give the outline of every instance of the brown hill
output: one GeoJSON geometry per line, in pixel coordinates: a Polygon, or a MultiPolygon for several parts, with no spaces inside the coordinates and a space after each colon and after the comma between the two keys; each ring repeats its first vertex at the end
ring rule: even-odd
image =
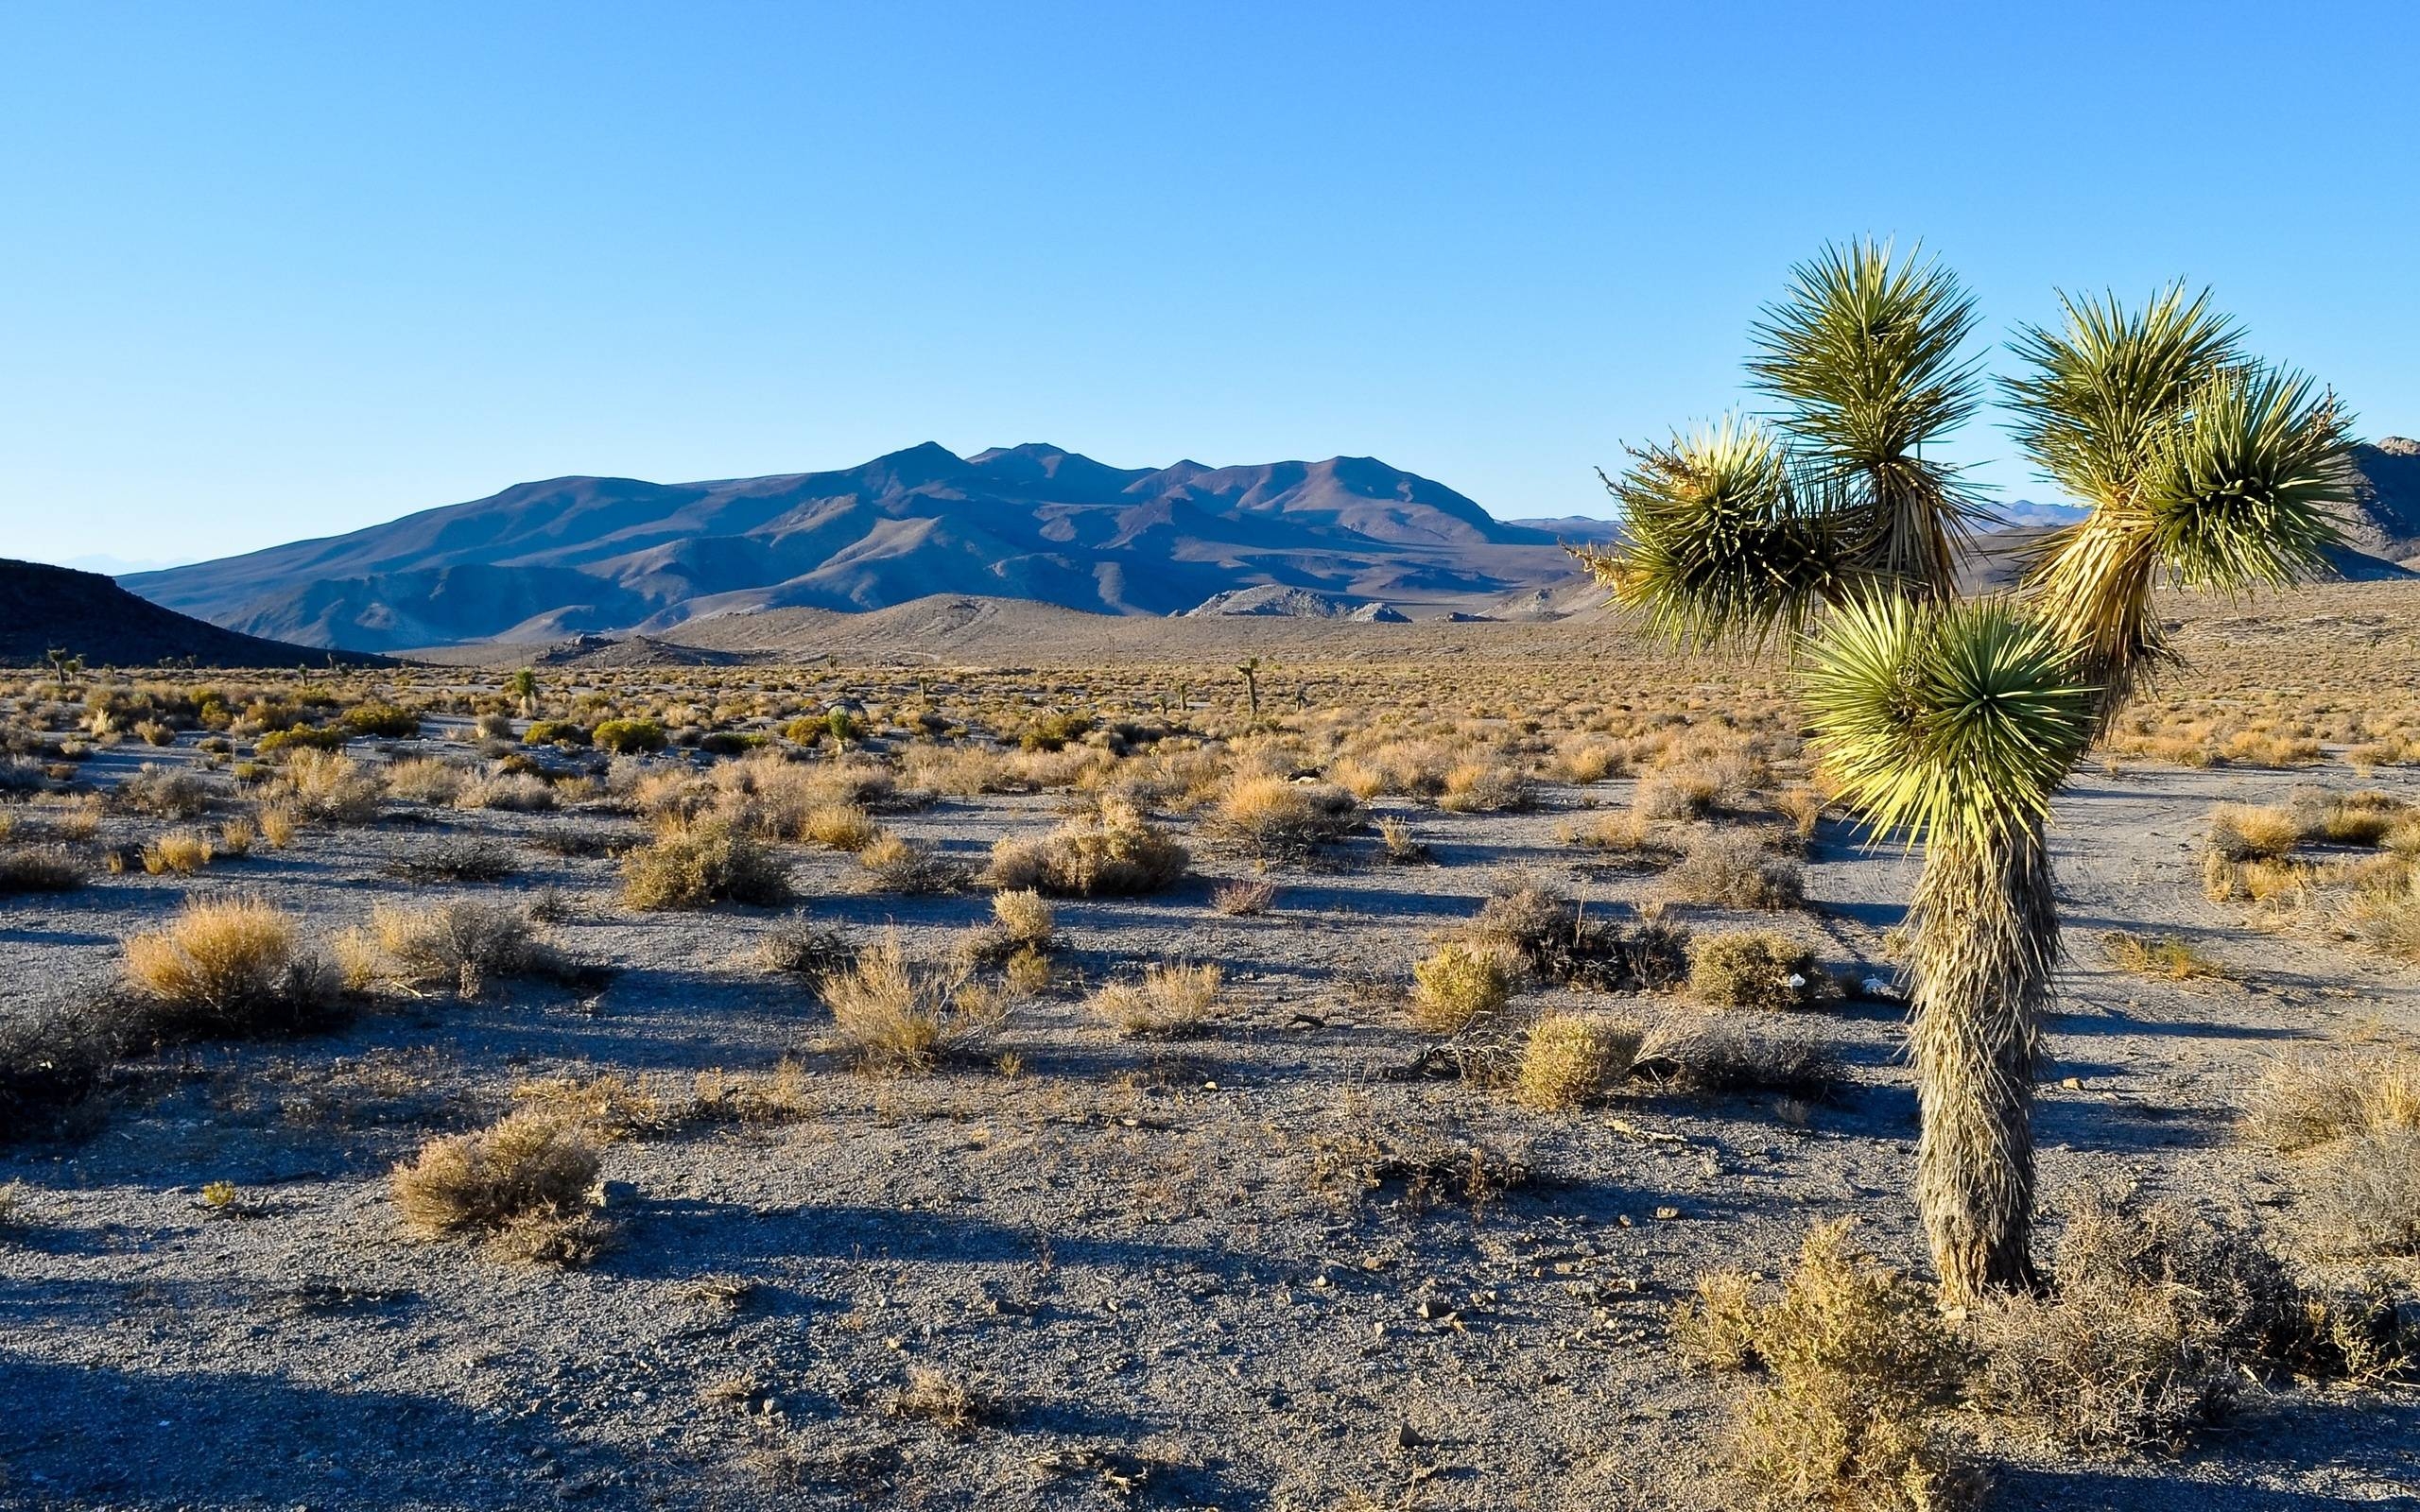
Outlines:
{"type": "Polygon", "coordinates": [[[350,664],[376,662],[380,658],[320,649],[237,633],[174,611],[130,593],[105,576],[33,562],[0,559],[0,665],[42,664],[54,647],[81,658],[88,666],[138,666],[184,662],[216,667],[324,665],[332,660],[350,664]]]}

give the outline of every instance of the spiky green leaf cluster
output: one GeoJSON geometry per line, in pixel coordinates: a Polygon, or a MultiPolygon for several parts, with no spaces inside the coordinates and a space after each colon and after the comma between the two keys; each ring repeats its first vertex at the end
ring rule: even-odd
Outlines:
{"type": "Polygon", "coordinates": [[[2341,541],[2342,508],[2349,497],[2345,420],[2307,375],[2238,369],[2214,376],[2192,400],[2187,418],[2167,430],[2142,480],[2136,501],[2158,550],[2177,578],[2190,586],[2233,590],[2258,584],[2284,586],[2306,578],[2325,562],[2325,552],[2341,541]]]}
{"type": "Polygon", "coordinates": [[[1903,832],[1909,841],[1975,848],[1997,843],[2047,816],[2051,798],[2081,758],[2094,734],[2094,690],[2078,682],[2069,650],[2054,636],[2006,600],[1991,598],[1930,607],[1896,594],[1871,594],[1849,601],[1829,617],[1806,646],[1805,695],[1819,751],[1840,795],[1879,832],[1903,832]]]}
{"type": "Polygon", "coordinates": [[[1818,502],[1810,508],[1773,435],[1755,423],[1728,418],[1717,425],[1637,453],[1634,465],[1609,486],[1623,507],[1627,541],[1616,553],[1581,555],[1612,587],[1618,602],[1639,610],[1661,632],[1703,644],[1729,636],[1758,644],[1777,629],[1795,635],[1812,606],[1840,596],[1849,574],[1844,540],[1818,502]]]}
{"type": "Polygon", "coordinates": [[[1923,457],[1923,446],[1953,432],[1972,415],[1980,394],[1977,361],[1963,354],[1976,324],[1974,302],[1950,269],[1911,256],[1894,264],[1890,247],[1867,239],[1825,251],[1793,269],[1789,297],[1766,309],[1752,334],[1751,382],[1783,404],[1778,420],[1806,466],[1826,472],[1843,489],[1860,559],[1868,570],[1893,576],[1921,595],[1947,595],[1955,581],[1957,551],[1982,515],[1952,467],[1923,457]]]}
{"type": "Polygon", "coordinates": [[[2018,418],[2012,431],[2018,444],[2048,476],[2074,496],[2094,503],[2126,500],[2156,455],[2166,427],[2212,379],[2241,362],[2238,333],[2232,323],[2210,311],[2207,291],[2188,300],[2181,284],[2163,290],[2139,312],[2130,312],[2113,295],[2096,300],[2061,295],[2063,328],[2023,327],[2011,348],[2032,370],[2002,379],[2003,397],[2018,418]]]}

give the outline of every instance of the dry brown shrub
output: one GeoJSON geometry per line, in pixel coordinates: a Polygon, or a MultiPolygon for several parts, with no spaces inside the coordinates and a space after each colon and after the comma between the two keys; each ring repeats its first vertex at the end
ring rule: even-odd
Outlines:
{"type": "Polygon", "coordinates": [[[1841,1078],[1841,1063],[1834,1046],[1798,1023],[1775,1018],[1690,1016],[1666,1020],[1650,1029],[1634,1063],[1639,1073],[1690,1091],[1712,1094],[1773,1091],[1809,1097],[1826,1096],[1841,1078]]]}
{"type": "Polygon", "coordinates": [[[1055,927],[1055,915],[1048,902],[1034,889],[1001,891],[993,897],[994,920],[1010,940],[1021,946],[1046,947],[1051,942],[1055,927]]]}
{"type": "Polygon", "coordinates": [[[1690,839],[1679,862],[1664,874],[1664,886],[1668,895],[1681,901],[1728,908],[1780,910],[1800,907],[1805,902],[1803,873],[1798,862],[1771,852],[1756,833],[1738,830],[1704,829],[1690,839]]]}
{"type": "Polygon", "coordinates": [[[838,851],[854,854],[862,853],[885,833],[863,806],[852,803],[824,805],[807,811],[800,827],[801,837],[838,851]]]}
{"type": "Polygon", "coordinates": [[[629,851],[622,860],[624,899],[632,906],[643,909],[686,909],[728,902],[777,907],[792,898],[786,867],[761,841],[725,817],[711,816],[688,822],[667,823],[649,843],[629,851]]]}
{"type": "Polygon", "coordinates": [[[138,1038],[157,1040],[213,1034],[243,1036],[289,1033],[325,1022],[333,1008],[337,983],[328,966],[305,947],[297,919],[255,896],[189,900],[164,929],[136,934],[125,941],[125,972],[138,1001],[129,1029],[138,1038]]]}
{"type": "Polygon", "coordinates": [[[385,769],[384,778],[388,794],[401,799],[431,804],[453,804],[469,778],[465,770],[457,764],[434,757],[415,757],[392,763],[385,769]]]}
{"type": "Polygon", "coordinates": [[[2283,1153],[2295,1153],[2341,1140],[2400,1129],[2420,1129],[2420,1053],[2385,1047],[2344,1047],[2322,1053],[2283,1057],[2272,1062],[2253,1090],[2245,1111],[2245,1132],[2283,1153]]]}
{"type": "Polygon", "coordinates": [[[1040,840],[1005,836],[995,845],[985,879],[993,886],[1013,890],[1029,888],[1053,896],[1129,896],[1164,890],[1184,877],[1191,858],[1184,848],[1123,800],[1104,798],[1096,814],[1071,819],[1040,840]]]}
{"type": "Polygon", "coordinates": [[[441,988],[467,999],[479,997],[489,978],[557,971],[562,964],[554,953],[537,939],[528,914],[505,902],[456,898],[426,904],[378,903],[373,906],[370,930],[387,966],[385,975],[412,988],[441,988]]]}
{"type": "Polygon", "coordinates": [[[407,1228],[427,1238],[479,1235],[500,1255],[544,1263],[576,1265],[595,1257],[611,1235],[609,1227],[593,1210],[600,1160],[578,1122],[545,1110],[512,1113],[486,1130],[431,1141],[410,1162],[395,1167],[391,1191],[407,1228]]]}
{"type": "Polygon", "coordinates": [[[1181,1038],[1201,1033],[1216,1013],[1224,984],[1222,968],[1209,963],[1194,965],[1151,965],[1138,980],[1108,984],[1094,996],[1092,1006],[1115,1022],[1125,1035],[1134,1038],[1181,1038]]]}
{"type": "Polygon", "coordinates": [[[948,1058],[968,1055],[996,1034],[1008,1016],[1003,994],[976,983],[968,971],[912,963],[898,931],[890,928],[860,952],[850,970],[825,977],[821,995],[834,1016],[838,1038],[867,1070],[887,1073],[925,1072],[948,1058]]]}
{"type": "Polygon", "coordinates": [[[889,1406],[892,1416],[926,1422],[949,1434],[963,1436],[985,1424],[1001,1420],[1007,1414],[1006,1397],[984,1382],[950,1374],[929,1366],[917,1366],[909,1368],[908,1383],[893,1396],[889,1406]]]}
{"type": "Polygon", "coordinates": [[[328,823],[346,824],[363,823],[376,817],[383,790],[379,782],[350,757],[340,752],[303,747],[291,750],[277,786],[282,800],[304,817],[328,823]]]}
{"type": "Polygon", "coordinates": [[[2151,936],[2124,931],[2107,931],[2101,936],[2102,950],[2113,967],[2123,972],[2174,982],[2201,979],[2223,979],[2231,974],[2223,965],[2206,954],[2180,936],[2172,934],[2151,936]]]}
{"type": "Polygon", "coordinates": [[[1527,1107],[1545,1111],[1565,1111],[1592,1103],[1626,1076],[1645,1036],[1639,1026],[1584,1015],[1559,1012],[1543,1015],[1530,1026],[1512,1085],[1514,1099],[1527,1107]]]}
{"type": "Polygon", "coordinates": [[[141,858],[145,870],[151,875],[190,875],[207,867],[216,856],[216,848],[211,836],[199,831],[177,831],[164,833],[143,849],[141,858]]]}
{"type": "Polygon", "coordinates": [[[0,848],[0,896],[12,893],[70,891],[83,886],[89,879],[90,866],[85,857],[65,846],[12,844],[0,848]]]}
{"type": "Polygon", "coordinates": [[[2281,807],[2229,803],[2217,806],[2210,815],[2206,842],[2209,851],[2228,861],[2279,860],[2290,854],[2302,839],[2302,826],[2290,810],[2281,807]]]}
{"type": "Polygon", "coordinates": [[[1213,907],[1219,914],[1230,917],[1248,917],[1265,914],[1273,904],[1278,894],[1276,885],[1265,878],[1237,879],[1220,885],[1213,893],[1213,907]]]}
{"type": "Polygon", "coordinates": [[[1448,940],[1413,967],[1414,987],[1409,1000],[1409,1011],[1415,1026],[1430,1034],[1448,1035],[1457,1033],[1479,1017],[1502,1009],[1511,998],[1514,977],[1498,951],[1448,940]]]}
{"type": "Polygon", "coordinates": [[[1289,780],[1280,776],[1241,776],[1231,784],[1206,822],[1207,827],[1249,854],[1268,860],[1298,859],[1340,839],[1359,827],[1361,816],[1357,800],[1348,789],[1332,782],[1289,780]]]}
{"type": "Polygon", "coordinates": [[[1714,932],[1696,936],[1689,948],[1688,989],[1693,998],[1710,1007],[1782,1011],[1803,1008],[1815,1003],[1829,985],[1810,950],[1780,935],[1765,931],[1714,932]]]}
{"type": "Polygon", "coordinates": [[[966,885],[971,876],[969,868],[953,858],[886,833],[856,853],[862,885],[873,891],[904,894],[932,894],[955,891],[966,885]]]}
{"type": "Polygon", "coordinates": [[[1845,1221],[1815,1227],[1803,1246],[1796,1269],[1769,1301],[1735,1272],[1709,1277],[1675,1318],[1675,1336],[1699,1362],[1760,1373],[1735,1400],[1722,1452],[1726,1467],[1757,1500],[1770,1506],[1854,1508],[1863,1512],[1942,1512],[1979,1505],[1982,1485],[1953,1445],[1942,1416],[1958,1400],[1965,1358],[1928,1291],[1855,1249],[1845,1221]]]}
{"type": "Polygon", "coordinates": [[[1456,765],[1446,776],[1443,791],[1437,799],[1438,808],[1456,813],[1499,813],[1528,809],[1536,800],[1535,785],[1527,773],[1501,758],[1466,761],[1456,765]]]}

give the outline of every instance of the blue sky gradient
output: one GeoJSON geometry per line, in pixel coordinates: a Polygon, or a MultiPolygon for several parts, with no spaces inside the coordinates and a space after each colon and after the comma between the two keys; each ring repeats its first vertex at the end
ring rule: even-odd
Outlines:
{"type": "MultiPolygon", "coordinates": [[[[1871,232],[1926,243],[1968,278],[1993,333],[2050,317],[2054,285],[2140,294],[2177,275],[2213,285],[2260,350],[2334,383],[2370,436],[2420,430],[2420,136],[2411,107],[2420,21],[2409,5],[1426,6],[74,5],[0,8],[0,556],[187,560],[343,530],[538,477],[589,472],[678,480],[841,466],[928,438],[960,450],[1045,439],[1125,466],[1371,454],[1456,486],[1502,516],[1605,511],[1592,465],[1617,466],[1622,446],[1742,402],[1738,363],[1754,308],[1824,240],[1871,232]]],[[[1989,416],[1956,449],[2008,494],[2044,497],[1989,416]]]]}

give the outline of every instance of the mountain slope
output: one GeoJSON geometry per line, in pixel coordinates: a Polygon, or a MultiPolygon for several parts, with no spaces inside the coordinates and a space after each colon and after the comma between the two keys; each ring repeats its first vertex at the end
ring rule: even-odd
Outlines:
{"type": "MultiPolygon", "coordinates": [[[[88,666],[139,666],[190,658],[199,665],[233,667],[324,664],[328,651],[242,635],[170,610],[132,594],[105,576],[39,563],[0,559],[0,665],[41,664],[53,647],[79,656],[88,666]]],[[[359,662],[372,659],[338,652],[338,661],[359,662]]]]}
{"type": "Polygon", "coordinates": [[[125,585],[163,605],[246,632],[316,644],[383,650],[496,638],[553,639],[577,630],[663,629],[703,616],[784,608],[876,610],[939,593],[1029,599],[1105,613],[1167,615],[1226,591],[1265,586],[1441,609],[1570,577],[1573,566],[1550,531],[1505,524],[1450,488],[1364,456],[1214,469],[1189,460],[1160,469],[1121,469],[1040,443],[959,455],[929,442],[843,471],[668,485],[600,476],[553,479],[343,535],[128,578],[125,585]]]}

